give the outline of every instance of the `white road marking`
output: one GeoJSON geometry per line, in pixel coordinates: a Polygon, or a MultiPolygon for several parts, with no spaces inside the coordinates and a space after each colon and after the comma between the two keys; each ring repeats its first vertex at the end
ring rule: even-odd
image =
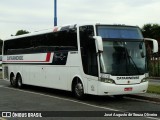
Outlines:
{"type": "Polygon", "coordinates": [[[34,94],[43,96],[47,97],[54,98],[62,100],[69,101],[77,103],[86,105],[94,107],[103,109],[107,110],[116,111],[120,111],[115,109],[104,107],[98,106],[90,104],[83,102],[78,101],[65,98],[63,98],[55,96],[48,95],[40,93],[39,93],[28,91],[17,89],[15,88],[3,87],[4,88],[10,89],[23,92],[34,94]]]}
{"type": "Polygon", "coordinates": [[[150,117],[146,117],[146,118],[154,120],[160,120],[160,118],[156,118],[150,117]]]}
{"type": "MultiPolygon", "coordinates": [[[[124,112],[126,111],[117,110],[119,109],[114,109],[106,107],[99,106],[90,104],[83,102],[78,101],[65,98],[63,98],[55,96],[48,95],[40,93],[39,93],[28,91],[18,89],[14,88],[4,87],[2,88],[11,89],[17,91],[28,93],[39,95],[47,97],[54,98],[58,99],[72,102],[81,104],[93,107],[106,110],[115,111],[120,112],[124,112]]],[[[144,118],[155,120],[160,120],[159,118],[150,117],[146,117],[144,118]]],[[[2,120],[4,120],[3,118],[2,120]]]]}

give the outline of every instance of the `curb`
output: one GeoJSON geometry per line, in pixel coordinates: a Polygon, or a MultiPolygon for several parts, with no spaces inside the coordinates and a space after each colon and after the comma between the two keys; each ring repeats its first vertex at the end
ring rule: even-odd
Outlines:
{"type": "Polygon", "coordinates": [[[151,101],[160,103],[160,98],[148,97],[148,96],[134,95],[127,95],[127,97],[129,97],[139,99],[151,101]]]}
{"type": "Polygon", "coordinates": [[[159,80],[160,82],[160,77],[150,77],[147,79],[152,79],[159,80]]]}

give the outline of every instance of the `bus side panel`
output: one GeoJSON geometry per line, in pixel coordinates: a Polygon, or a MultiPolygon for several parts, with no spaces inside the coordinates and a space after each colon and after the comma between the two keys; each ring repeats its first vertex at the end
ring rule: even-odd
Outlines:
{"type": "MultiPolygon", "coordinates": [[[[54,88],[64,90],[71,90],[70,88],[72,79],[70,75],[70,73],[73,73],[75,76],[75,72],[77,73],[79,73],[79,69],[78,72],[76,71],[78,70],[72,70],[71,67],[76,67],[80,65],[79,54],[78,56],[78,51],[72,51],[68,52],[67,60],[65,65],[54,65],[46,66],[45,69],[45,78],[46,84],[43,85],[47,87],[54,88]]],[[[78,69],[77,67],[76,69],[78,69]]]]}
{"type": "Polygon", "coordinates": [[[69,67],[61,66],[50,65],[46,66],[47,65],[41,66],[36,65],[31,67],[29,66],[25,66],[23,70],[23,71],[25,74],[25,76],[23,76],[23,81],[24,81],[23,83],[25,84],[39,86],[51,88],[61,89],[63,90],[67,90],[67,81],[69,77],[69,67]]]}
{"type": "Polygon", "coordinates": [[[45,70],[45,82],[44,86],[51,87],[49,88],[54,88],[58,89],[67,90],[67,81],[69,78],[69,67],[61,66],[48,66],[50,67],[46,67],[45,70]]]}
{"type": "Polygon", "coordinates": [[[31,71],[31,66],[25,65],[23,65],[23,71],[22,80],[23,84],[30,84],[30,75],[32,74],[31,71]]]}
{"type": "Polygon", "coordinates": [[[43,66],[40,66],[36,65],[32,67],[31,67],[29,71],[30,76],[30,80],[28,80],[29,82],[29,84],[33,85],[42,86],[44,86],[42,85],[46,82],[45,79],[45,75],[44,77],[45,73],[44,71],[45,71],[43,66]]]}
{"type": "Polygon", "coordinates": [[[68,88],[71,92],[72,85],[72,82],[75,77],[79,78],[83,84],[84,89],[84,93],[87,93],[87,78],[83,77],[83,73],[81,67],[75,66],[77,67],[70,67],[70,72],[71,70],[70,74],[70,78],[71,78],[68,83],[69,87],[68,85],[68,88]]]}
{"type": "Polygon", "coordinates": [[[9,79],[9,74],[8,65],[6,64],[2,64],[2,69],[3,67],[2,71],[2,75],[4,80],[9,80],[10,78],[9,79]]]}
{"type": "Polygon", "coordinates": [[[98,77],[91,76],[89,75],[85,75],[87,76],[88,88],[87,86],[88,90],[88,94],[97,95],[98,93],[98,87],[97,89],[98,81],[98,77]]]}
{"type": "MultiPolygon", "coordinates": [[[[84,85],[86,85],[88,85],[84,83],[85,79],[84,81],[83,75],[82,64],[81,59],[80,52],[76,51],[72,51],[68,53],[68,57],[66,66],[68,66],[69,70],[69,80],[67,82],[68,85],[67,88],[70,92],[72,87],[72,82],[75,77],[78,77],[82,81],[84,85]]],[[[88,86],[84,87],[86,88],[88,86]]]]}

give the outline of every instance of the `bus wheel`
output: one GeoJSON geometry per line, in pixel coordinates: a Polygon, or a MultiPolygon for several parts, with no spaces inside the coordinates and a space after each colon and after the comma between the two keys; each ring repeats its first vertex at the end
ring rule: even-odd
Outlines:
{"type": "Polygon", "coordinates": [[[10,78],[10,82],[11,86],[16,87],[17,87],[17,83],[15,78],[14,75],[11,75],[10,78]]]}
{"type": "Polygon", "coordinates": [[[79,99],[83,99],[84,97],[84,91],[83,84],[81,82],[77,82],[76,84],[75,82],[74,88],[74,92],[75,96],[79,99]]]}
{"type": "Polygon", "coordinates": [[[21,89],[23,87],[21,75],[18,75],[17,78],[17,87],[21,89]]]}

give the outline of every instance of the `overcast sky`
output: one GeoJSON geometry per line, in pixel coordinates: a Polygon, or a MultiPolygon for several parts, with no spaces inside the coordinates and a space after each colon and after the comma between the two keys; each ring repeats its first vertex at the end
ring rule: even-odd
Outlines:
{"type": "MultiPolygon", "coordinates": [[[[141,27],[147,23],[156,23],[160,24],[160,0],[57,0],[58,4],[58,25],[70,24],[79,23],[99,23],[114,24],[118,24],[137,25],[141,27]]],[[[0,0],[0,39],[4,39],[12,34],[14,35],[17,31],[23,29],[32,32],[37,30],[41,30],[51,28],[53,28],[54,24],[53,18],[54,14],[54,0],[0,0]]]]}

